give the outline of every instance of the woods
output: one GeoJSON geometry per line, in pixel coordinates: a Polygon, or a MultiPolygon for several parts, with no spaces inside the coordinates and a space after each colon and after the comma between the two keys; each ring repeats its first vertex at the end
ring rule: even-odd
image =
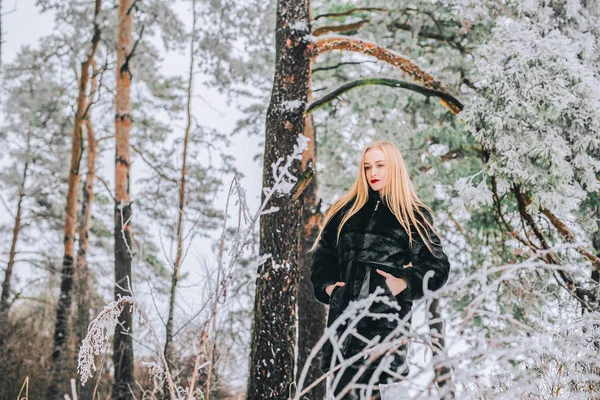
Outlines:
{"type": "MultiPolygon", "coordinates": [[[[382,398],[595,398],[600,388],[598,300],[600,257],[600,7],[592,1],[492,1],[458,0],[443,4],[435,2],[276,0],[177,0],[88,0],[77,2],[39,0],[34,6],[1,2],[0,139],[3,148],[0,174],[3,244],[0,313],[0,398],[158,399],[324,399],[336,379],[319,369],[320,350],[329,344],[340,354],[344,347],[325,324],[329,308],[316,300],[310,280],[311,248],[330,206],[351,187],[363,146],[375,140],[386,139],[398,145],[420,197],[434,210],[436,223],[452,265],[447,285],[413,302],[411,326],[398,323],[398,335],[367,344],[365,354],[376,359],[408,342],[409,376],[396,387],[382,390],[382,398]],[[30,17],[40,29],[27,35],[18,29],[30,17]]],[[[339,318],[357,323],[379,298],[373,295],[339,318]]],[[[357,337],[351,325],[344,334],[357,337]]]]}

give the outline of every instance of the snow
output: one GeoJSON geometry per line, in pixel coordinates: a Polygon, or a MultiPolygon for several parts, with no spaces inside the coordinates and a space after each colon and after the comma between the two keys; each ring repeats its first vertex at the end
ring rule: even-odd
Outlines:
{"type": "Polygon", "coordinates": [[[286,100],[288,101],[283,101],[281,105],[282,110],[287,111],[292,111],[298,108],[303,107],[305,106],[306,102],[302,100],[286,100]]]}
{"type": "Polygon", "coordinates": [[[299,20],[292,23],[288,25],[288,28],[293,31],[304,31],[308,30],[308,26],[307,21],[303,19],[304,20],[299,20]]]}

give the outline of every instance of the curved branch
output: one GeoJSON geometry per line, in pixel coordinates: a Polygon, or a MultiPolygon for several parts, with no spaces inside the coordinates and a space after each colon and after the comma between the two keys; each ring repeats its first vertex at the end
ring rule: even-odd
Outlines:
{"type": "MultiPolygon", "coordinates": [[[[569,273],[559,268],[557,272],[566,284],[566,288],[581,304],[585,308],[590,311],[596,309],[596,303],[598,299],[593,291],[586,289],[580,285],[573,279],[569,273]]],[[[512,190],[517,201],[518,210],[522,218],[532,230],[542,246],[546,250],[550,248],[548,243],[540,228],[538,227],[533,218],[525,208],[532,202],[527,194],[522,191],[520,185],[513,185],[512,190]]],[[[550,264],[563,265],[558,258],[552,251],[544,257],[550,264]]]]}
{"type": "Polygon", "coordinates": [[[344,33],[357,30],[371,21],[370,19],[365,19],[352,23],[333,26],[326,26],[314,29],[312,33],[313,36],[321,36],[331,32],[340,33],[344,33]]]}
{"type": "MultiPolygon", "coordinates": [[[[569,229],[566,224],[557,217],[549,210],[545,208],[541,208],[540,211],[547,217],[550,222],[557,230],[564,240],[570,243],[574,243],[576,240],[575,236],[569,229]]],[[[591,262],[596,270],[600,271],[600,258],[596,256],[593,252],[583,247],[579,246],[574,249],[591,262]]],[[[525,206],[528,206],[532,201],[527,193],[521,193],[522,199],[525,206]]]]}
{"type": "MultiPolygon", "coordinates": [[[[550,210],[544,208],[540,210],[549,220],[563,238],[565,240],[570,243],[575,243],[575,236],[562,221],[553,214],[550,210]]],[[[575,248],[577,252],[578,252],[590,261],[593,265],[596,270],[600,272],[600,258],[595,255],[589,250],[583,247],[579,246],[575,248]]]]}
{"type": "Polygon", "coordinates": [[[318,72],[322,71],[333,70],[345,65],[360,65],[370,63],[377,63],[377,61],[357,61],[355,62],[341,62],[335,65],[322,67],[317,67],[312,69],[312,73],[318,72]]]}
{"type": "Polygon", "coordinates": [[[155,171],[159,176],[168,181],[173,183],[178,184],[178,183],[177,179],[175,179],[167,175],[160,166],[156,165],[153,164],[152,161],[147,159],[144,154],[139,148],[132,144],[131,147],[142,159],[145,163],[155,171]]]}
{"type": "Polygon", "coordinates": [[[344,12],[334,13],[329,13],[318,15],[314,18],[315,21],[321,18],[330,17],[341,17],[348,16],[356,12],[361,12],[365,11],[370,12],[390,12],[391,10],[385,8],[375,7],[357,7],[344,12]]]}
{"type": "Polygon", "coordinates": [[[435,89],[441,89],[447,91],[447,87],[423,70],[410,59],[389,49],[387,49],[373,42],[365,40],[342,36],[333,36],[322,37],[316,40],[316,45],[317,55],[336,50],[360,53],[374,57],[391,65],[400,69],[411,76],[415,80],[422,83],[427,87],[435,89]]]}
{"type": "Polygon", "coordinates": [[[95,178],[103,184],[109,195],[113,200],[114,202],[115,198],[112,192],[105,179],[98,175],[96,175],[95,178]]]}
{"type": "Polygon", "coordinates": [[[381,85],[398,88],[403,88],[428,96],[432,96],[439,97],[442,103],[448,107],[454,114],[458,113],[464,106],[460,101],[448,93],[438,90],[423,87],[413,83],[387,78],[366,78],[348,83],[342,86],[330,93],[308,105],[306,112],[308,114],[320,108],[329,103],[344,93],[354,88],[369,85],[381,85]]]}
{"type": "MultiPolygon", "coordinates": [[[[413,78],[413,80],[422,84],[427,88],[439,90],[448,93],[449,91],[447,87],[430,74],[426,72],[410,59],[389,49],[387,49],[373,42],[349,37],[332,35],[316,39],[316,54],[312,55],[314,57],[327,52],[336,50],[356,52],[372,56],[393,66],[401,70],[413,78]]],[[[451,109],[454,115],[461,111],[455,105],[447,103],[445,99],[441,99],[445,106],[451,109]]]]}

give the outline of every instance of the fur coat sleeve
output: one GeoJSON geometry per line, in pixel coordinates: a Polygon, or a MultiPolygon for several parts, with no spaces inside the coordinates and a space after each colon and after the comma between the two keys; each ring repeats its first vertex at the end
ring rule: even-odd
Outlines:
{"type": "MultiPolygon", "coordinates": [[[[440,289],[448,280],[450,265],[448,258],[441,245],[440,240],[437,235],[428,230],[428,240],[434,252],[431,252],[414,228],[412,233],[414,241],[409,252],[412,266],[403,268],[395,271],[394,275],[399,278],[403,278],[407,284],[407,288],[397,295],[398,299],[411,301],[421,299],[424,295],[423,287],[425,274],[429,271],[433,271],[433,276],[429,277],[427,286],[429,291],[434,291],[440,289]]],[[[433,217],[426,210],[422,210],[429,222],[433,224],[433,217]]]]}
{"type": "Polygon", "coordinates": [[[337,238],[337,231],[339,224],[339,211],[329,222],[324,228],[319,241],[312,255],[311,270],[311,281],[313,286],[315,299],[325,304],[329,304],[330,300],[330,296],[325,291],[326,287],[335,283],[341,280],[341,270],[338,258],[336,242],[337,238]]]}

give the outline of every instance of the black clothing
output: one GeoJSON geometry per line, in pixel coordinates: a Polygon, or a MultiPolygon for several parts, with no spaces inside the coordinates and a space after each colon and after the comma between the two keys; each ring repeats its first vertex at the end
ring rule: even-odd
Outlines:
{"type": "MultiPolygon", "coordinates": [[[[390,315],[395,318],[363,318],[356,326],[357,332],[369,340],[380,334],[380,341],[386,337],[412,309],[412,302],[423,297],[423,277],[428,270],[434,271],[434,276],[429,278],[428,285],[429,290],[437,290],[447,282],[450,264],[437,236],[430,232],[428,238],[434,250],[432,254],[423,242],[415,228],[411,225],[413,243],[410,249],[408,234],[388,207],[377,191],[369,187],[369,198],[363,207],[344,224],[336,246],[337,230],[342,218],[351,205],[352,201],[339,211],[325,227],[312,257],[311,276],[315,298],[321,302],[330,305],[327,327],[344,311],[351,301],[362,299],[373,293],[378,286],[383,288],[384,293],[394,305],[378,302],[372,304],[369,311],[390,315]],[[375,269],[380,269],[406,281],[407,287],[397,295],[393,295],[385,280],[375,269]],[[345,282],[345,286],[335,287],[330,298],[325,291],[326,287],[339,281],[345,282]],[[412,261],[412,267],[403,266],[412,261]]],[[[404,344],[385,362],[390,362],[389,369],[404,377],[409,374],[405,359],[406,344],[404,344]]],[[[365,346],[365,342],[350,334],[342,344],[341,351],[345,360],[360,352],[365,346]]],[[[328,340],[323,347],[320,368],[326,373],[330,368],[333,351],[332,344],[328,340]]],[[[379,357],[369,367],[360,379],[366,383],[384,357],[379,357]]],[[[395,383],[399,378],[383,372],[376,383],[395,383]]],[[[405,328],[410,330],[411,316],[408,316],[405,328]]],[[[360,360],[350,368],[357,372],[360,360]]],[[[426,211],[422,210],[431,223],[433,218],[426,211]]],[[[347,325],[342,324],[337,332],[342,333],[347,325]]]]}
{"type": "MultiPolygon", "coordinates": [[[[333,389],[333,396],[337,397],[342,391],[351,381],[353,377],[357,370],[351,369],[347,369],[341,373],[340,371],[341,377],[338,384],[333,389]]],[[[354,387],[343,396],[343,400],[362,400],[366,398],[366,389],[363,388],[361,389],[354,387]]],[[[381,391],[373,389],[369,400],[381,400],[381,391]]],[[[358,381],[358,383],[368,383],[368,379],[365,381],[362,377],[358,381]]]]}

